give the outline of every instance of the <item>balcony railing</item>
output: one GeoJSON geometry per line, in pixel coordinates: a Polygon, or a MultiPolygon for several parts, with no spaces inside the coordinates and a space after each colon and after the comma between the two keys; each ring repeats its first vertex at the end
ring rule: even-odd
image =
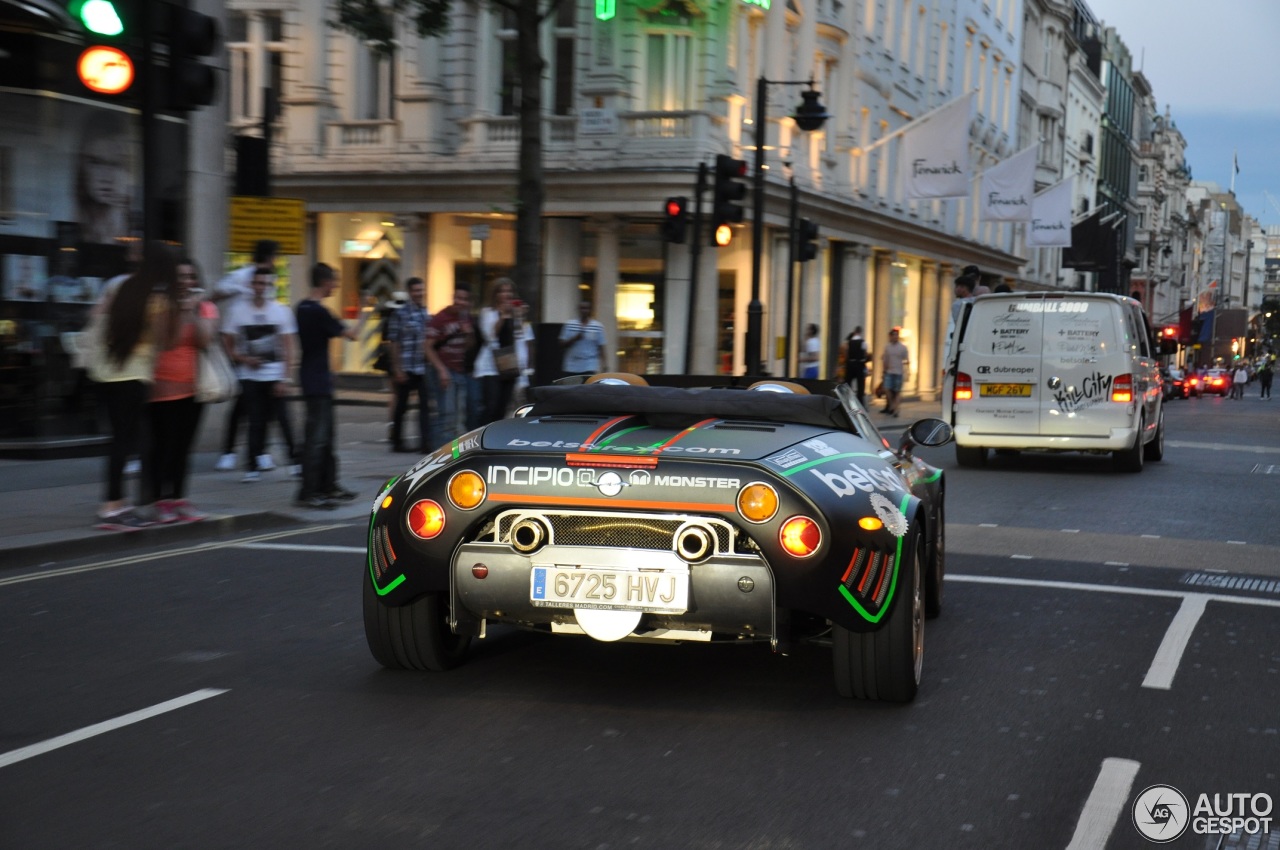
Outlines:
{"type": "Polygon", "coordinates": [[[365,153],[375,150],[394,150],[399,136],[400,121],[385,119],[332,122],[327,125],[326,147],[330,152],[354,152],[365,153]]]}

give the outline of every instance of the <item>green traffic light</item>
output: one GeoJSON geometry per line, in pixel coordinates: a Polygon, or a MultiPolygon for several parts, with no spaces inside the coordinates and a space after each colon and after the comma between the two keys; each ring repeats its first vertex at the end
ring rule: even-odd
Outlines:
{"type": "Polygon", "coordinates": [[[81,7],[79,15],[82,22],[89,31],[99,35],[108,36],[118,36],[124,31],[124,26],[114,5],[110,0],[86,0],[81,7]]]}

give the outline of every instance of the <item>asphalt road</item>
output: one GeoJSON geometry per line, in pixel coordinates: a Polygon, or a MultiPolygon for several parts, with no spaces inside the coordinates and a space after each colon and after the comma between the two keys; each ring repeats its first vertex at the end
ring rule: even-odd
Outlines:
{"type": "MultiPolygon", "coordinates": [[[[835,848],[1148,847],[1131,821],[1132,797],[1150,785],[1169,784],[1188,797],[1239,792],[1279,795],[1280,591],[1276,568],[1278,479],[1256,467],[1280,462],[1279,407],[1203,399],[1170,405],[1167,459],[1138,475],[1116,475],[1102,459],[1040,456],[1002,458],[983,470],[956,469],[950,446],[929,453],[947,468],[949,573],[944,615],[927,625],[924,685],[910,707],[859,704],[833,694],[828,650],[804,645],[785,658],[762,647],[614,645],[493,628],[464,667],[447,674],[398,674],[378,669],[364,645],[359,597],[362,525],[339,525],[0,575],[0,848],[398,847],[469,848],[835,848]]],[[[1266,836],[1184,834],[1173,847],[1280,847],[1280,825],[1266,836]]]]}

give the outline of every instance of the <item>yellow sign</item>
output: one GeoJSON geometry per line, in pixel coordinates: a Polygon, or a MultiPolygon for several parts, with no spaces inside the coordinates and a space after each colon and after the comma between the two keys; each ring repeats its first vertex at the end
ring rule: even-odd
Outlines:
{"type": "Polygon", "coordinates": [[[286,255],[304,255],[305,201],[295,199],[235,196],[230,198],[230,222],[229,251],[236,253],[252,253],[255,243],[263,239],[271,239],[280,243],[280,253],[286,255]]]}

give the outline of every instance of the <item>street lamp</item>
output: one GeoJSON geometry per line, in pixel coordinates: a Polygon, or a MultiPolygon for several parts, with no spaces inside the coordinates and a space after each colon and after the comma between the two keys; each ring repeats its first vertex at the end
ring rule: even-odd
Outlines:
{"type": "Polygon", "coordinates": [[[814,80],[798,81],[771,81],[762,76],[758,79],[755,115],[755,169],[753,179],[753,227],[751,300],[748,306],[745,345],[745,366],[747,375],[760,375],[762,370],[761,355],[763,305],[760,300],[760,283],[763,240],[764,196],[764,168],[767,125],[766,113],[767,89],[769,85],[806,85],[810,88],[802,94],[802,102],[793,116],[799,129],[807,132],[819,129],[829,116],[819,100],[819,94],[814,88],[814,80]]]}

